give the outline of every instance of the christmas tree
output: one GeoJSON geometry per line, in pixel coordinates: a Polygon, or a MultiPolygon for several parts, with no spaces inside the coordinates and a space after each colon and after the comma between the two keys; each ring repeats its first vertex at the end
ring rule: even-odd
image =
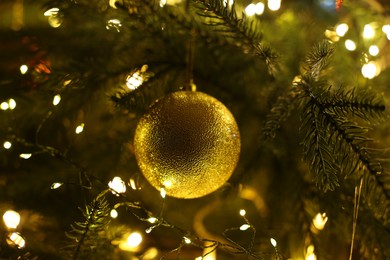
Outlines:
{"type": "Polygon", "coordinates": [[[388,51],[390,36],[389,6],[387,1],[362,0],[356,1],[310,0],[290,1],[204,0],[90,0],[32,1],[0,1],[0,109],[1,118],[0,189],[0,259],[390,259],[390,174],[388,166],[389,128],[387,109],[390,55],[388,51]],[[185,105],[195,100],[194,107],[185,105]]]}

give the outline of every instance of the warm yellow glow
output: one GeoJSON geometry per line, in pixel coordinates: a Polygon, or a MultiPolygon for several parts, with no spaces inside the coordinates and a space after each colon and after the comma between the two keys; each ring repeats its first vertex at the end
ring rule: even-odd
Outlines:
{"type": "Polygon", "coordinates": [[[54,15],[54,16],[58,14],[59,12],[59,8],[52,8],[44,12],[44,16],[49,17],[54,15]]]}
{"type": "Polygon", "coordinates": [[[8,237],[7,243],[11,245],[15,245],[19,247],[19,248],[23,248],[25,245],[25,241],[23,237],[17,232],[12,232],[8,237]]]}
{"type": "Polygon", "coordinates": [[[152,223],[153,224],[157,222],[158,220],[158,219],[154,217],[150,217],[149,219],[148,217],[148,222],[152,223]]]}
{"type": "Polygon", "coordinates": [[[12,147],[12,143],[8,141],[6,141],[3,143],[3,147],[6,149],[10,149],[12,147]]]}
{"type": "Polygon", "coordinates": [[[127,245],[131,248],[135,248],[139,246],[142,242],[142,235],[138,232],[135,232],[131,233],[127,239],[127,245]]]}
{"type": "Polygon", "coordinates": [[[234,0],[224,0],[223,3],[225,7],[228,3],[229,6],[232,6],[234,4],[234,0]]]}
{"type": "Polygon", "coordinates": [[[158,253],[159,253],[157,248],[153,247],[149,248],[142,254],[142,259],[147,260],[157,259],[158,253]]]}
{"type": "Polygon", "coordinates": [[[137,190],[137,189],[134,179],[131,178],[129,182],[130,186],[133,190],[137,190]]]}
{"type": "Polygon", "coordinates": [[[324,33],[325,36],[333,42],[337,42],[341,39],[340,38],[336,33],[335,31],[326,29],[324,33]]]}
{"type": "Polygon", "coordinates": [[[165,198],[166,196],[166,192],[163,186],[160,191],[160,194],[162,198],[165,198]]]}
{"type": "Polygon", "coordinates": [[[306,260],[315,260],[317,259],[315,254],[314,253],[314,249],[315,249],[313,245],[309,245],[306,250],[305,259],[306,260]]]}
{"type": "Polygon", "coordinates": [[[246,210],[245,209],[241,209],[239,212],[239,213],[241,216],[245,216],[246,214],[246,210]]]}
{"type": "Polygon", "coordinates": [[[181,0],[160,0],[160,5],[162,8],[165,4],[168,5],[172,5],[170,6],[174,5],[179,4],[183,1],[181,0]]]}
{"type": "Polygon", "coordinates": [[[11,99],[8,100],[9,107],[11,110],[15,109],[16,105],[16,101],[15,100],[11,98],[11,99]]]}
{"type": "Polygon", "coordinates": [[[114,219],[118,217],[118,213],[117,210],[113,209],[110,211],[110,214],[111,218],[115,218],[114,219]]]}
{"type": "Polygon", "coordinates": [[[345,46],[347,50],[352,51],[356,50],[356,46],[355,42],[349,39],[348,38],[345,42],[345,46]]]}
{"type": "Polygon", "coordinates": [[[126,85],[130,90],[134,90],[141,86],[144,80],[144,79],[140,73],[139,72],[135,72],[127,77],[126,81],[126,85]]]}
{"type": "Polygon", "coordinates": [[[28,66],[26,65],[22,65],[21,64],[20,69],[21,74],[26,74],[28,70],[28,66]]]}
{"type": "Polygon", "coordinates": [[[189,238],[185,237],[183,237],[184,241],[186,244],[190,244],[191,242],[191,240],[189,238]]]}
{"type": "Polygon", "coordinates": [[[388,24],[382,26],[382,31],[386,34],[390,34],[390,25],[388,24]]]}
{"type": "Polygon", "coordinates": [[[8,229],[16,229],[20,222],[20,215],[18,212],[11,210],[7,210],[3,215],[3,220],[5,224],[8,229]]]}
{"type": "Polygon", "coordinates": [[[364,64],[362,67],[361,72],[364,77],[370,79],[374,78],[377,74],[377,71],[378,69],[375,62],[371,62],[364,64]]]}
{"type": "Polygon", "coordinates": [[[245,13],[247,16],[251,16],[255,15],[256,11],[256,7],[255,4],[252,3],[248,5],[245,9],[245,13]]]}
{"type": "Polygon", "coordinates": [[[32,154],[30,153],[22,153],[24,154],[20,154],[19,157],[24,159],[28,159],[31,158],[32,154]]]}
{"type": "Polygon", "coordinates": [[[63,22],[62,17],[58,16],[51,16],[48,18],[48,22],[51,27],[56,28],[60,27],[62,23],[63,22]]]}
{"type": "Polygon", "coordinates": [[[48,17],[48,22],[50,26],[54,28],[58,28],[62,24],[63,20],[59,12],[60,12],[60,9],[58,8],[52,8],[48,10],[44,13],[44,16],[48,17]]]}
{"type": "Polygon", "coordinates": [[[363,38],[368,39],[372,39],[375,35],[375,31],[373,27],[369,24],[367,24],[364,26],[363,33],[363,38]]]}
{"type": "Polygon", "coordinates": [[[206,242],[208,241],[204,242],[203,256],[201,256],[195,259],[206,260],[216,260],[217,258],[217,251],[216,249],[212,247],[212,242],[206,242]],[[216,250],[213,250],[214,249],[216,250]]]}
{"type": "Polygon", "coordinates": [[[63,185],[63,183],[61,183],[55,182],[57,183],[53,183],[51,187],[51,189],[57,189],[63,185]]]}
{"type": "Polygon", "coordinates": [[[382,26],[382,30],[386,35],[388,40],[390,40],[390,25],[387,24],[382,26]]]}
{"type": "Polygon", "coordinates": [[[369,48],[369,54],[373,56],[377,56],[379,54],[379,50],[380,51],[378,46],[376,45],[371,45],[369,48]]]}
{"type": "Polygon", "coordinates": [[[264,13],[265,5],[261,2],[260,2],[256,4],[255,7],[255,13],[258,15],[260,15],[264,13]]]}
{"type": "Polygon", "coordinates": [[[314,217],[312,222],[313,222],[314,227],[318,230],[323,230],[328,220],[328,216],[327,218],[326,213],[317,213],[315,217],[314,217]]]}
{"type": "Polygon", "coordinates": [[[56,106],[60,103],[61,99],[61,96],[58,94],[54,96],[53,101],[54,102],[52,102],[54,106],[56,106]]]}
{"type": "Polygon", "coordinates": [[[113,9],[117,9],[117,6],[116,8],[115,3],[119,0],[109,0],[109,3],[110,7],[115,8],[113,9]]]}
{"type": "Polygon", "coordinates": [[[280,9],[281,5],[281,0],[268,0],[268,8],[272,11],[276,11],[280,9]]]}
{"type": "Polygon", "coordinates": [[[165,0],[160,0],[160,7],[164,7],[166,5],[167,1],[165,0]]]}
{"type": "Polygon", "coordinates": [[[273,247],[276,247],[277,245],[277,241],[273,238],[271,238],[270,241],[273,247]]]}
{"type": "Polygon", "coordinates": [[[69,85],[72,81],[73,80],[65,80],[63,84],[65,86],[69,85]]]}
{"type": "Polygon", "coordinates": [[[119,177],[114,177],[108,184],[108,186],[112,189],[112,193],[118,195],[118,193],[125,193],[126,191],[126,185],[124,181],[119,177]]]}
{"type": "Polygon", "coordinates": [[[77,134],[81,134],[79,133],[83,132],[84,127],[84,123],[80,124],[80,125],[76,127],[75,132],[77,134]]]}
{"type": "Polygon", "coordinates": [[[339,24],[336,28],[335,30],[337,35],[341,37],[342,37],[348,32],[349,28],[349,26],[347,24],[343,23],[341,24],[339,24]]]}
{"type": "Polygon", "coordinates": [[[163,183],[164,187],[168,188],[172,187],[173,184],[171,180],[165,180],[163,183]]]}
{"type": "Polygon", "coordinates": [[[250,225],[246,224],[242,224],[244,225],[241,225],[239,229],[242,231],[244,231],[250,228],[250,225]]]}
{"type": "Polygon", "coordinates": [[[111,19],[107,21],[106,28],[107,30],[114,29],[118,32],[120,32],[120,28],[122,27],[121,21],[117,19],[111,19]]]}
{"type": "Polygon", "coordinates": [[[9,104],[7,102],[3,102],[0,104],[0,108],[3,110],[5,110],[9,109],[9,104]]]}

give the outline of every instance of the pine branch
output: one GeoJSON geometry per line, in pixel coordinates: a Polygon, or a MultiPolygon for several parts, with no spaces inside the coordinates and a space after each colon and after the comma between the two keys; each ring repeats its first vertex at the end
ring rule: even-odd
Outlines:
{"type": "Polygon", "coordinates": [[[277,68],[277,61],[278,55],[268,46],[261,43],[262,35],[256,27],[253,20],[249,21],[244,13],[241,14],[241,18],[238,17],[235,8],[235,3],[231,6],[227,5],[223,0],[194,0],[200,10],[198,13],[199,16],[206,18],[204,22],[206,25],[213,26],[215,31],[228,38],[232,38],[235,42],[240,41],[245,53],[252,53],[255,57],[259,57],[265,62],[268,67],[268,71],[270,75],[275,75],[277,68]]]}
{"type": "Polygon", "coordinates": [[[302,143],[304,147],[304,159],[309,162],[310,170],[315,173],[315,180],[318,186],[324,191],[333,190],[337,186],[339,186],[337,174],[340,170],[333,157],[331,138],[327,138],[326,128],[327,129],[325,114],[320,113],[320,109],[311,102],[309,102],[303,110],[302,126],[300,130],[305,133],[302,143]]]}
{"type": "Polygon", "coordinates": [[[104,197],[107,191],[103,191],[82,211],[84,217],[84,221],[80,222],[76,222],[71,225],[72,230],[65,235],[72,240],[73,240],[74,244],[68,246],[66,249],[73,249],[72,259],[79,259],[86,255],[90,254],[94,250],[98,248],[98,244],[100,240],[104,237],[104,230],[110,221],[109,212],[110,214],[110,208],[108,203],[104,197]]]}
{"type": "Polygon", "coordinates": [[[305,59],[305,63],[307,66],[308,74],[309,74],[315,78],[317,78],[322,70],[328,65],[329,60],[333,54],[334,52],[334,46],[326,40],[324,40],[315,46],[314,46],[311,52],[309,52],[305,59]]]}
{"type": "Polygon", "coordinates": [[[338,113],[346,116],[350,114],[357,116],[367,121],[372,119],[379,120],[383,118],[383,114],[385,107],[382,100],[379,100],[378,96],[371,91],[366,89],[362,90],[358,90],[355,88],[351,90],[347,90],[342,88],[338,88],[333,94],[329,96],[324,97],[328,99],[322,101],[322,104],[325,109],[331,113],[338,113]]]}
{"type": "Polygon", "coordinates": [[[297,102],[300,102],[300,97],[302,93],[300,88],[294,87],[289,88],[285,94],[279,96],[276,101],[273,105],[270,111],[267,115],[266,120],[264,127],[262,131],[262,139],[265,141],[275,137],[277,131],[280,127],[281,123],[285,121],[289,117],[292,110],[298,106],[297,102]]]}
{"type": "MultiPolygon", "coordinates": [[[[303,112],[302,124],[301,131],[305,133],[303,143],[305,154],[305,158],[309,163],[311,170],[315,172],[317,184],[325,191],[333,188],[338,185],[338,178],[335,174],[341,174],[345,176],[349,176],[356,171],[360,172],[365,169],[373,176],[375,177],[376,185],[380,187],[386,198],[390,199],[390,190],[388,184],[389,180],[379,176],[388,175],[384,167],[380,156],[375,149],[370,148],[368,145],[372,140],[366,136],[368,129],[351,122],[344,115],[347,108],[351,109],[351,106],[340,107],[336,106],[330,107],[328,101],[335,99],[329,88],[315,91],[311,91],[315,86],[306,86],[307,96],[309,97],[303,112]]],[[[367,118],[372,114],[379,115],[385,106],[377,104],[371,105],[354,106],[355,114],[359,114],[361,118],[367,118]]],[[[365,101],[357,99],[356,104],[361,104],[365,101]]]]}

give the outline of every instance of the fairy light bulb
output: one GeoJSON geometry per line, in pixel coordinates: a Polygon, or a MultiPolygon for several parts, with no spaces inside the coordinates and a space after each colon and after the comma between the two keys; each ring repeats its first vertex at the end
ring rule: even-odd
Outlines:
{"type": "Polygon", "coordinates": [[[110,214],[111,218],[115,219],[116,218],[118,217],[118,213],[117,210],[113,209],[110,211],[110,214]]]}
{"type": "Polygon", "coordinates": [[[379,47],[376,45],[371,45],[369,48],[369,54],[373,56],[377,56],[379,53],[379,47]]]}
{"type": "Polygon", "coordinates": [[[0,109],[5,110],[9,109],[9,105],[8,102],[2,102],[0,105],[0,109]]]}
{"type": "Polygon", "coordinates": [[[375,30],[374,29],[370,24],[366,24],[364,27],[363,32],[363,38],[366,39],[370,39],[374,38],[375,34],[375,30]]]}
{"type": "Polygon", "coordinates": [[[148,221],[148,222],[153,224],[157,222],[158,220],[158,219],[154,217],[151,217],[147,219],[148,221]]]}
{"type": "Polygon", "coordinates": [[[274,238],[270,238],[270,241],[273,247],[276,247],[277,246],[277,242],[274,238]]]}
{"type": "Polygon", "coordinates": [[[144,81],[144,79],[140,73],[139,72],[135,72],[127,77],[126,81],[126,85],[130,90],[134,90],[141,86],[144,81]]]}
{"type": "Polygon", "coordinates": [[[246,210],[245,209],[241,209],[239,212],[239,213],[241,216],[245,216],[246,214],[246,210]]]}
{"type": "Polygon", "coordinates": [[[57,189],[63,185],[63,183],[56,182],[51,185],[51,189],[57,189]]]}
{"type": "Polygon", "coordinates": [[[8,101],[9,109],[11,109],[11,110],[15,109],[16,105],[16,101],[14,99],[10,98],[8,101]]]}
{"type": "Polygon", "coordinates": [[[26,74],[28,70],[28,66],[26,65],[21,65],[20,67],[20,71],[22,75],[26,74]]]}
{"type": "Polygon", "coordinates": [[[256,4],[255,7],[255,13],[258,15],[260,15],[264,13],[265,5],[261,2],[260,2],[256,4]]]}
{"type": "Polygon", "coordinates": [[[15,245],[19,248],[24,248],[26,243],[24,238],[17,232],[12,232],[8,237],[7,243],[11,245],[15,245]]]}
{"type": "Polygon", "coordinates": [[[245,14],[248,16],[253,16],[256,12],[256,8],[255,4],[252,3],[248,5],[245,9],[245,14]]]}
{"type": "Polygon", "coordinates": [[[349,39],[348,38],[345,42],[345,46],[347,50],[352,51],[356,50],[356,43],[353,41],[349,39]]]}
{"type": "Polygon", "coordinates": [[[328,220],[326,213],[317,213],[315,217],[314,217],[312,222],[313,222],[314,227],[318,230],[323,230],[328,220]]]}
{"type": "Polygon", "coordinates": [[[79,133],[83,132],[84,127],[84,123],[83,123],[79,125],[78,125],[75,130],[76,135],[77,134],[81,134],[79,133]]]}
{"type": "Polygon", "coordinates": [[[19,155],[20,158],[27,159],[31,158],[32,154],[30,153],[23,153],[19,155]]]}
{"type": "Polygon", "coordinates": [[[114,177],[108,184],[108,186],[112,189],[112,193],[118,195],[116,196],[120,196],[118,194],[127,192],[126,191],[126,185],[124,181],[119,177],[114,177]]]}
{"type": "Polygon", "coordinates": [[[132,232],[127,239],[127,245],[131,248],[136,248],[141,244],[143,239],[141,234],[138,232],[132,232]]]}
{"type": "Polygon", "coordinates": [[[272,11],[276,11],[280,9],[281,5],[281,0],[268,0],[267,4],[269,9],[272,11]]]}
{"type": "Polygon", "coordinates": [[[3,215],[3,220],[5,224],[8,229],[16,229],[20,222],[20,214],[17,212],[13,210],[7,210],[3,215]]]}
{"type": "Polygon", "coordinates": [[[164,187],[162,187],[160,191],[160,194],[162,198],[165,198],[166,196],[166,191],[164,187]]]}
{"type": "Polygon", "coordinates": [[[345,23],[341,23],[343,24],[339,24],[336,28],[336,30],[335,30],[337,35],[341,37],[345,36],[345,35],[348,31],[349,30],[349,26],[345,23]]]}
{"type": "Polygon", "coordinates": [[[367,63],[362,66],[361,72],[363,76],[364,77],[370,79],[374,78],[377,74],[377,67],[375,63],[375,62],[370,61],[372,62],[367,63]]]}
{"type": "Polygon", "coordinates": [[[6,149],[10,149],[12,147],[12,143],[8,141],[6,141],[3,143],[3,147],[6,149]]]}
{"type": "Polygon", "coordinates": [[[239,229],[242,231],[244,231],[250,228],[250,225],[246,224],[242,224],[244,225],[241,225],[239,229]]]}
{"type": "Polygon", "coordinates": [[[58,94],[54,96],[53,101],[54,102],[52,102],[54,106],[56,106],[60,103],[61,99],[61,96],[58,94]]]}

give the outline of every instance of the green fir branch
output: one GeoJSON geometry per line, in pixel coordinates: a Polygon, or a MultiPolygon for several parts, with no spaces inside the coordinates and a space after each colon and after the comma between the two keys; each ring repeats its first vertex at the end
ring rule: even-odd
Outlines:
{"type": "Polygon", "coordinates": [[[104,230],[110,221],[109,212],[110,214],[110,208],[108,203],[104,197],[107,191],[106,189],[96,197],[90,204],[86,206],[84,210],[80,209],[82,212],[84,219],[82,222],[77,221],[71,224],[71,231],[65,233],[67,237],[72,240],[72,244],[64,249],[73,250],[72,255],[72,259],[81,259],[92,252],[97,249],[100,242],[104,237],[104,230]]]}
{"type": "Polygon", "coordinates": [[[344,116],[351,115],[351,114],[359,117],[367,121],[372,120],[370,119],[378,120],[382,119],[385,108],[383,101],[379,99],[377,95],[371,91],[366,89],[362,90],[357,90],[356,88],[349,90],[339,88],[334,92],[330,95],[326,95],[324,100],[321,101],[324,109],[332,113],[340,114],[344,116]]]}
{"type": "Polygon", "coordinates": [[[340,170],[333,157],[331,138],[327,138],[327,128],[325,114],[320,113],[320,109],[311,102],[308,102],[303,111],[302,125],[300,130],[305,133],[305,135],[302,142],[304,150],[304,159],[309,162],[310,171],[315,173],[315,181],[320,188],[325,191],[335,189],[335,187],[339,186],[337,174],[340,170]]]}
{"type": "Polygon", "coordinates": [[[267,115],[264,127],[262,131],[262,140],[266,141],[275,137],[277,131],[280,127],[282,122],[284,122],[290,115],[291,111],[295,109],[300,101],[300,96],[302,93],[301,89],[294,86],[294,87],[288,89],[287,92],[279,96],[267,115]]]}
{"type": "Polygon", "coordinates": [[[240,41],[245,53],[250,53],[256,57],[260,57],[266,64],[270,75],[275,75],[277,68],[277,62],[278,54],[268,46],[261,43],[262,39],[262,35],[255,24],[254,20],[250,21],[243,12],[240,19],[237,15],[234,2],[232,6],[227,5],[223,0],[195,0],[199,9],[198,15],[204,18],[204,24],[214,27],[214,31],[218,32],[227,38],[232,38],[235,42],[240,41]]]}
{"type": "MultiPolygon", "coordinates": [[[[380,187],[384,195],[389,198],[390,192],[389,185],[383,181],[387,179],[379,176],[388,174],[382,164],[382,159],[379,150],[371,149],[368,144],[373,141],[366,136],[368,129],[350,121],[345,115],[345,109],[336,106],[330,107],[328,100],[332,100],[333,96],[330,88],[314,91],[314,86],[306,86],[308,101],[303,110],[302,125],[301,130],[304,134],[303,142],[305,158],[309,163],[311,170],[315,172],[317,184],[326,191],[333,188],[337,185],[337,174],[341,174],[344,176],[349,176],[353,173],[366,169],[373,177],[375,175],[376,185],[380,187]]],[[[382,112],[382,105],[378,104],[372,106],[354,106],[355,111],[359,111],[360,117],[368,119],[370,114],[377,114],[382,112]]],[[[356,103],[363,103],[363,101],[356,101],[356,103]]]]}
{"type": "Polygon", "coordinates": [[[309,74],[315,77],[318,77],[320,73],[328,64],[330,59],[334,52],[334,46],[326,40],[323,40],[323,41],[314,46],[311,52],[309,52],[305,59],[305,63],[309,74]]]}

